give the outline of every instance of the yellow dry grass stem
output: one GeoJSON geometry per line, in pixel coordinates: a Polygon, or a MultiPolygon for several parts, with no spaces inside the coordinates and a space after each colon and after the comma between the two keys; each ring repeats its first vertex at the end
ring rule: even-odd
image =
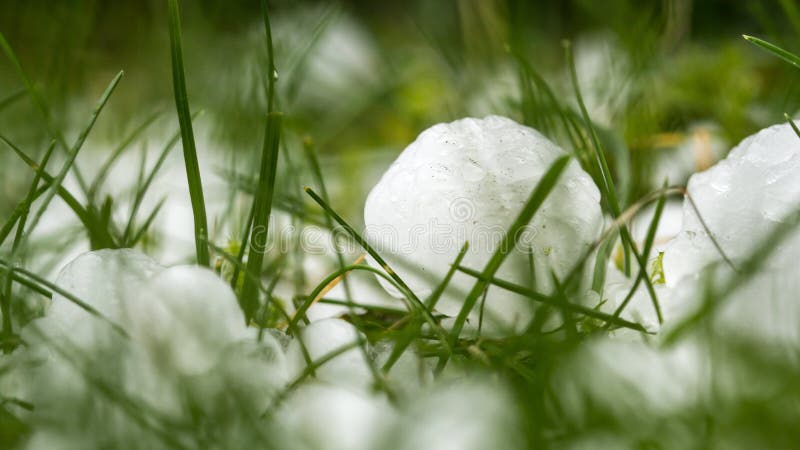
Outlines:
{"type": "MultiPolygon", "coordinates": [[[[347,273],[345,273],[330,281],[319,293],[312,301],[309,308],[317,303],[329,292],[337,285],[343,280],[347,273]]],[[[366,253],[359,256],[353,263],[353,265],[359,264],[363,262],[366,257],[366,253]]],[[[287,325],[287,322],[282,322],[277,325],[277,328],[281,329],[285,329],[287,325]]],[[[295,318],[297,312],[295,312],[291,317],[292,322],[295,318]]]]}

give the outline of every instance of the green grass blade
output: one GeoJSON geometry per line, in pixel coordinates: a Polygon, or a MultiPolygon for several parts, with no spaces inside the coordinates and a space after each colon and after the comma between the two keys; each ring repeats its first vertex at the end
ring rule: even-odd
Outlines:
{"type": "Polygon", "coordinates": [[[125,337],[129,337],[128,333],[119,325],[104,315],[99,311],[76,296],[38,275],[22,268],[15,268],[5,260],[0,259],[0,265],[7,270],[12,271],[21,275],[28,279],[27,281],[33,284],[36,284],[43,288],[59,294],[88,313],[109,324],[116,332],[125,337]]]}
{"type": "MultiPolygon", "coordinates": [[[[326,203],[330,203],[330,199],[327,190],[322,174],[321,168],[312,140],[308,137],[303,144],[304,153],[312,170],[315,182],[320,190],[321,197],[326,203]]],[[[337,263],[340,269],[345,266],[344,258],[336,242],[336,236],[332,218],[328,215],[324,216],[329,229],[332,230],[332,233],[336,254],[337,263]]],[[[346,299],[352,299],[352,295],[348,279],[346,277],[342,279],[346,299]]]]}
{"type": "Polygon", "coordinates": [[[268,70],[266,88],[266,92],[268,101],[267,106],[267,112],[269,113],[273,112],[275,92],[274,85],[277,79],[277,72],[274,59],[274,52],[267,0],[261,0],[261,6],[262,16],[265,28],[265,42],[267,51],[268,63],[268,70]]]}
{"type": "Polygon", "coordinates": [[[166,201],[166,198],[162,198],[157,204],[146,218],[142,225],[132,237],[129,242],[126,242],[127,246],[134,247],[144,236],[147,232],[166,201]]]}
{"type": "MultiPolygon", "coordinates": [[[[469,243],[465,242],[445,276],[426,300],[424,303],[427,309],[432,313],[441,296],[445,291],[456,271],[462,262],[469,248],[469,243]]],[[[403,338],[396,343],[389,357],[382,368],[383,373],[388,373],[413,340],[419,333],[422,323],[416,323],[410,326],[408,331],[403,338]]]]}
{"type": "Polygon", "coordinates": [[[20,88],[20,89],[1,99],[0,100],[0,111],[1,111],[23,97],[25,94],[25,88],[20,88]]]}
{"type": "MultiPolygon", "coordinates": [[[[650,253],[655,239],[655,235],[666,203],[666,196],[663,192],[657,202],[653,217],[649,225],[642,254],[644,258],[650,253]]],[[[634,283],[624,299],[613,313],[614,318],[618,318],[624,310],[634,295],[641,281],[650,279],[646,271],[641,268],[634,283]]],[[[658,301],[653,302],[659,323],[664,322],[658,301]]],[[[668,187],[664,184],[664,190],[668,187]]]]}
{"type": "Polygon", "coordinates": [[[645,332],[645,329],[640,325],[636,323],[628,321],[583,305],[569,302],[559,301],[550,296],[540,293],[523,286],[495,277],[485,278],[482,273],[459,265],[458,270],[477,279],[485,280],[487,282],[501,288],[520,295],[540,303],[560,309],[565,309],[571,312],[581,314],[585,316],[601,320],[615,326],[632,329],[638,331],[645,332]]]}
{"type": "Polygon", "coordinates": [[[40,163],[39,163],[30,187],[26,195],[24,202],[24,210],[18,221],[17,230],[12,246],[12,255],[15,254],[22,244],[23,240],[23,234],[31,204],[33,203],[42,175],[45,171],[50,158],[55,148],[56,141],[52,141],[40,163]]]}
{"type": "Polygon", "coordinates": [[[51,183],[50,189],[45,196],[41,204],[32,219],[27,232],[28,235],[33,232],[37,224],[49,205],[49,203],[58,192],[61,185],[68,172],[73,165],[78,154],[101,112],[124,74],[121,70],[112,80],[107,87],[94,109],[87,124],[77,138],[66,161],[51,183]]]}
{"type": "Polygon", "coordinates": [[[117,160],[133,141],[151,125],[162,113],[157,112],[148,117],[143,123],[138,126],[127,136],[122,140],[100,167],[95,178],[89,187],[89,192],[87,196],[90,200],[95,198],[96,193],[106,179],[111,168],[117,160]]]}
{"type": "MultiPolygon", "coordinates": [[[[28,94],[42,117],[48,130],[63,148],[68,156],[74,151],[67,143],[62,132],[54,125],[49,108],[46,101],[26,73],[15,53],[6,39],[2,32],[0,32],[0,45],[17,74],[22,81],[28,94]]],[[[88,193],[88,187],[76,165],[74,171],[77,180],[84,193],[88,193]]]]}
{"type": "MultiPolygon", "coordinates": [[[[133,232],[133,228],[135,220],[142,202],[150,186],[177,142],[181,136],[180,130],[173,135],[163,147],[156,162],[143,183],[138,187],[133,200],[129,218],[122,236],[122,243],[127,242],[133,232]]],[[[202,112],[199,111],[192,115],[191,119],[194,120],[202,112]]]]}
{"type": "MultiPolygon", "coordinates": [[[[72,193],[62,186],[57,186],[57,193],[60,197],[76,215],[86,229],[90,236],[96,241],[112,243],[108,246],[114,248],[113,239],[107,229],[103,229],[97,226],[96,220],[90,213],[75,197],[72,193]]],[[[0,140],[15,152],[28,166],[41,175],[41,179],[44,180],[43,185],[34,195],[34,200],[48,192],[55,181],[54,177],[41,169],[35,161],[29,157],[18,147],[1,135],[0,140]]],[[[24,204],[21,203],[0,231],[0,243],[4,242],[8,234],[24,211],[24,204]]]]}
{"type": "MultiPolygon", "coordinates": [[[[477,301],[489,284],[488,280],[496,274],[509,252],[516,247],[524,227],[528,225],[535,214],[542,205],[556,184],[561,174],[566,168],[570,160],[568,155],[556,159],[533,190],[524,206],[499,243],[497,249],[483,269],[481,278],[477,280],[468,294],[450,332],[448,343],[452,346],[460,334],[469,315],[477,301]]],[[[437,367],[437,372],[441,371],[447,363],[447,356],[439,360],[437,367]]]]}
{"type": "Polygon", "coordinates": [[[197,263],[202,266],[210,266],[209,251],[206,242],[208,238],[208,228],[203,191],[187,93],[182,52],[180,16],[178,4],[178,0],[169,0],[169,27],[174,95],[175,102],[180,125],[184,159],[193,214],[197,263]]]}
{"type": "Polygon", "coordinates": [[[761,39],[747,35],[743,35],[743,38],[749,42],[771,53],[798,68],[800,68],[800,57],[777,46],[761,39]]]}
{"type": "MultiPolygon", "coordinates": [[[[31,204],[34,200],[41,176],[55,148],[55,141],[52,141],[40,163],[41,170],[37,171],[32,181],[29,189],[23,202],[23,211],[17,223],[17,230],[12,245],[11,254],[8,261],[13,265],[17,263],[18,253],[23,244],[23,236],[31,204]]],[[[4,286],[2,298],[0,298],[0,309],[3,315],[2,328],[2,335],[5,341],[13,336],[13,330],[11,304],[12,292],[12,272],[10,268],[4,273],[4,286]]],[[[5,350],[13,350],[9,347],[5,347],[5,350]]]]}
{"type": "Polygon", "coordinates": [[[370,272],[382,278],[405,295],[407,299],[413,294],[406,288],[400,285],[388,275],[381,270],[365,264],[352,264],[336,270],[321,280],[318,284],[306,298],[306,299],[297,309],[293,317],[289,323],[289,328],[295,328],[300,320],[305,319],[305,314],[312,305],[312,303],[323,290],[332,282],[337,278],[355,270],[370,272]]]}
{"type": "Polygon", "coordinates": [[[399,289],[406,294],[413,305],[422,315],[424,319],[432,328],[442,340],[443,345],[449,347],[447,340],[446,335],[441,327],[435,320],[430,312],[403,280],[376,250],[368,243],[366,239],[362,236],[340,216],[317,194],[310,187],[304,187],[306,193],[332,217],[348,234],[353,239],[375,260],[391,279],[395,281],[398,286],[403,289],[399,289]]]}
{"type": "Polygon", "coordinates": [[[800,138],[800,130],[795,123],[788,114],[784,113],[784,116],[787,121],[797,136],[800,138]]]}
{"type": "MultiPolygon", "coordinates": [[[[253,223],[251,231],[249,256],[246,266],[247,273],[254,277],[260,276],[266,246],[269,227],[269,220],[273,201],[277,168],[282,119],[282,114],[273,112],[267,115],[265,135],[260,166],[259,185],[254,197],[253,216],[253,223]]],[[[258,306],[258,291],[251,278],[246,278],[243,285],[241,299],[243,311],[248,322],[253,318],[258,306]]]]}

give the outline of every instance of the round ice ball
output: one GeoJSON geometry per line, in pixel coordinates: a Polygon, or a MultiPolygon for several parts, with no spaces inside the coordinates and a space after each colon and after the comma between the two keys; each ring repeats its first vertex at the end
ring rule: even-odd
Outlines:
{"type": "Polygon", "coordinates": [[[209,369],[221,357],[226,346],[251,334],[248,329],[234,293],[228,284],[207,268],[186,265],[168,268],[152,278],[140,288],[141,302],[128,304],[132,308],[127,312],[132,319],[129,326],[134,338],[148,346],[151,354],[164,363],[187,373],[198,373],[209,369]]]}
{"type": "MultiPolygon", "coordinates": [[[[710,231],[725,253],[735,263],[746,259],[775,228],[800,206],[800,140],[788,123],[769,127],[744,139],[725,159],[703,172],[693,175],[688,181],[688,192],[700,213],[699,217],[689,201],[684,202],[683,225],[680,233],[667,247],[662,260],[666,284],[674,287],[685,276],[696,276],[705,266],[724,260],[714,245],[708,231],[710,231]],[[709,229],[703,227],[700,216],[709,229]]],[[[800,233],[795,233],[781,244],[768,263],[769,267],[777,268],[794,263],[795,256],[800,253],[800,233]]]]}
{"type": "MultiPolygon", "coordinates": [[[[137,301],[135,293],[140,291],[142,283],[165,268],[140,252],[129,249],[110,250],[106,249],[84,253],[65,266],[54,283],[116,324],[121,325],[126,321],[126,300],[137,301]]],[[[108,323],[90,313],[59,293],[54,292],[51,304],[44,317],[32,323],[53,339],[68,338],[75,344],[83,346],[93,343],[100,333],[105,334],[111,331],[108,323]]]]}
{"type": "MultiPolygon", "coordinates": [[[[404,150],[371,191],[366,202],[364,216],[367,237],[420,298],[428,296],[447,272],[465,241],[469,241],[470,248],[462,264],[480,271],[494,252],[500,239],[519,213],[542,177],[556,159],[567,153],[535,130],[503,117],[490,116],[482,119],[467,118],[429,128],[404,150]]],[[[534,278],[537,290],[552,291],[551,271],[563,278],[599,235],[602,225],[600,194],[589,175],[572,159],[542,206],[524,232],[517,248],[512,249],[498,277],[527,285],[534,278]],[[529,264],[529,252],[534,264],[529,264]]],[[[490,286],[484,309],[483,333],[516,331],[528,324],[531,314],[530,300],[490,286]]],[[[476,280],[458,272],[436,307],[441,312],[453,317],[459,313],[465,294],[476,280]]],[[[385,289],[396,297],[401,294],[381,279],[385,289]]],[[[473,311],[470,321],[473,327],[477,322],[477,311],[473,311]]]]}

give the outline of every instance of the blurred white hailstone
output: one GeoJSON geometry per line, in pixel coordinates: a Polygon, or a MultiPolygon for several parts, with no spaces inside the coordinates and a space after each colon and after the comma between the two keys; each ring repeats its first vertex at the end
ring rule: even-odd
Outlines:
{"type": "Polygon", "coordinates": [[[222,355],[227,345],[250,334],[235,296],[229,285],[209,269],[197,266],[175,266],[165,270],[150,279],[136,290],[138,301],[127,301],[130,332],[134,338],[148,346],[152,356],[186,373],[198,373],[208,370],[222,355]]]}
{"type": "MultiPolygon", "coordinates": [[[[56,280],[57,285],[95,309],[107,319],[126,330],[135,344],[144,346],[156,365],[167,365],[189,373],[206,370],[220,357],[225,346],[249,334],[235,296],[230,287],[210,270],[194,266],[177,266],[165,269],[146,256],[134,250],[123,249],[119,250],[102,250],[85,253],[66,266],[56,280]]],[[[36,330],[57,344],[62,340],[78,349],[89,350],[96,344],[109,344],[120,337],[106,321],[92,315],[61,295],[54,294],[52,303],[45,316],[32,322],[26,334],[33,343],[37,342],[36,330]]]]}
{"type": "Polygon", "coordinates": [[[383,445],[377,448],[410,449],[426,448],[444,450],[466,450],[523,448],[520,419],[513,398],[503,386],[490,378],[472,377],[455,381],[439,382],[413,397],[403,408],[400,419],[386,435],[383,445]]]}
{"type": "MultiPolygon", "coordinates": [[[[490,116],[483,119],[467,118],[429,128],[404,150],[371,191],[366,202],[364,216],[367,237],[420,298],[425,298],[445,275],[463,243],[469,240],[470,248],[462,264],[480,271],[493,253],[499,240],[522,209],[534,188],[555,160],[566,153],[535,130],[503,117],[490,116]]],[[[602,225],[599,191],[588,174],[573,159],[523,235],[518,248],[513,250],[497,276],[527,285],[529,278],[528,250],[532,251],[538,290],[551,291],[551,270],[563,277],[598,236],[602,225]]],[[[524,327],[530,319],[531,307],[528,299],[491,287],[486,301],[484,333],[499,334],[524,327]]],[[[473,285],[475,279],[458,272],[437,306],[438,311],[451,316],[458,315],[466,291],[473,285]]],[[[401,296],[393,287],[381,280],[382,286],[393,295],[401,296]]],[[[477,325],[477,307],[470,319],[473,326],[477,325]]]]}
{"type": "MultiPolygon", "coordinates": [[[[312,362],[319,360],[329,354],[345,347],[353,345],[360,338],[364,339],[360,332],[352,325],[344,320],[336,319],[324,319],[311,323],[302,329],[299,337],[295,337],[288,347],[286,353],[290,376],[291,380],[301,375],[307,366],[298,338],[301,339],[312,362]]],[[[368,388],[372,382],[372,375],[368,363],[359,347],[354,346],[315,369],[316,378],[331,384],[356,388],[368,388]]]]}
{"type": "Polygon", "coordinates": [[[645,425],[655,417],[661,417],[687,410],[700,399],[708,382],[708,350],[693,340],[685,340],[668,349],[657,349],[646,343],[621,341],[600,337],[584,346],[561,362],[552,378],[555,382],[552,391],[555,395],[555,407],[563,413],[565,418],[575,424],[584,424],[588,416],[598,411],[623,423],[631,422],[645,425]]]}
{"type": "MultiPolygon", "coordinates": [[[[126,300],[133,294],[139,292],[144,282],[164,268],[140,252],[128,249],[119,250],[101,250],[82,254],[63,268],[54,283],[101,313],[105,317],[121,325],[126,315],[126,300]]],[[[113,333],[106,322],[92,315],[65,297],[54,292],[51,304],[43,318],[34,321],[30,324],[40,329],[46,335],[57,339],[66,338],[75,345],[84,346],[92,344],[99,334],[113,333]]]]}
{"type": "MultiPolygon", "coordinates": [[[[435,360],[432,358],[424,359],[412,348],[407,348],[397,360],[386,375],[388,381],[394,390],[406,396],[413,395],[434,382],[434,368],[435,360]]],[[[378,341],[373,348],[377,367],[383,367],[389,359],[397,342],[390,340],[378,341]]],[[[456,365],[452,364],[447,366],[446,370],[439,375],[440,379],[451,374],[456,365]]]]}
{"type": "Polygon", "coordinates": [[[394,446],[382,447],[376,441],[382,434],[383,430],[395,421],[395,413],[387,401],[382,397],[335,386],[316,383],[303,384],[294,391],[277,412],[275,416],[278,428],[283,439],[282,448],[349,450],[383,448],[394,448],[394,446]]]}
{"type": "MultiPolygon", "coordinates": [[[[688,190],[706,224],[726,254],[735,262],[745,259],[775,227],[800,205],[800,139],[787,123],[766,128],[745,139],[723,160],[706,171],[692,176],[688,184],[688,190]]],[[[682,231],[666,248],[663,260],[664,273],[667,285],[674,286],[685,276],[697,276],[703,268],[722,259],[690,203],[685,200],[682,231]]],[[[794,264],[800,252],[800,233],[795,233],[780,246],[768,263],[769,268],[777,268],[794,264]]]]}

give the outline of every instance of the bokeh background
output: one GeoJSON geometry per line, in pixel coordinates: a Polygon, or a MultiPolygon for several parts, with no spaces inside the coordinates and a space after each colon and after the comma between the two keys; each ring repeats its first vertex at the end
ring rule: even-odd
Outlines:
{"type": "MultiPolygon", "coordinates": [[[[512,53],[521,54],[554,88],[565,104],[573,101],[561,41],[574,41],[578,73],[594,120],[605,127],[630,156],[631,199],[662,183],[655,163],[699,129],[722,141],[722,151],[759,128],[782,121],[783,112],[794,113],[799,93],[794,69],[741,40],[742,33],[757,35],[790,49],[800,46],[800,16],[797,5],[789,0],[754,2],[672,0],[656,1],[484,1],[324,2],[270,1],[276,46],[280,109],[286,113],[287,130],[298,138],[313,137],[332,181],[345,171],[348,175],[341,187],[349,214],[356,220],[365,192],[385,164],[427,126],[461,117],[501,114],[523,121],[518,64],[512,53]]],[[[76,134],[108,81],[120,69],[126,76],[86,145],[101,153],[154,112],[162,112],[158,122],[174,122],[165,3],[153,0],[76,1],[5,1],[0,4],[0,26],[28,73],[46,97],[57,125],[69,136],[76,134]]],[[[199,150],[248,155],[260,147],[265,102],[262,84],[265,59],[259,1],[198,0],[182,5],[187,80],[192,108],[207,112],[196,127],[208,137],[199,150]]],[[[0,60],[0,131],[10,139],[41,154],[49,139],[30,100],[14,96],[23,86],[6,59],[0,60]]],[[[22,190],[18,169],[3,151],[0,210],[6,211],[22,190]]],[[[80,167],[98,156],[89,150],[77,160],[80,167]]],[[[675,172],[669,181],[683,183],[686,174],[675,172]]]]}

